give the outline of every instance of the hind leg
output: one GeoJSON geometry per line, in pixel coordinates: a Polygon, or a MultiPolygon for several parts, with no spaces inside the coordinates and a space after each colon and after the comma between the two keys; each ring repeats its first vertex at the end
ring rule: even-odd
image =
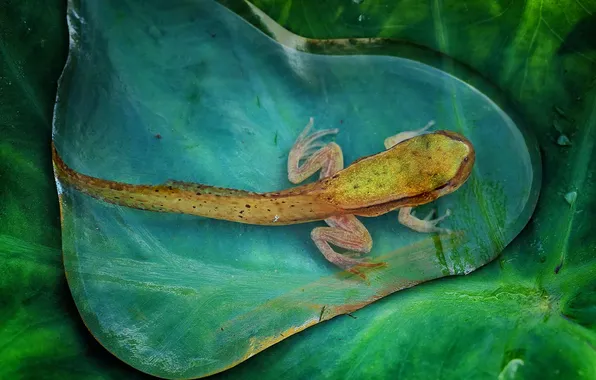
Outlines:
{"type": "MultiPolygon", "coordinates": [[[[368,264],[362,260],[354,258],[369,252],[372,247],[372,240],[368,231],[362,223],[353,215],[344,215],[325,219],[328,227],[319,227],[314,229],[311,234],[312,239],[326,259],[341,268],[346,269],[356,265],[375,266],[379,264],[368,264]],[[335,251],[330,244],[350,250],[353,252],[341,254],[335,251]]],[[[338,144],[332,142],[327,144],[317,140],[324,136],[338,133],[337,129],[324,130],[309,134],[313,124],[312,117],[308,124],[298,138],[290,152],[288,162],[288,177],[291,182],[296,184],[305,180],[320,170],[320,178],[331,176],[343,168],[343,154],[338,144]]]]}
{"type": "Polygon", "coordinates": [[[335,143],[325,143],[317,140],[324,136],[337,134],[339,129],[328,129],[309,134],[314,122],[312,117],[309,122],[294,144],[289,154],[288,161],[288,179],[295,184],[302,182],[320,170],[320,178],[324,178],[328,176],[332,175],[343,168],[343,155],[340,147],[335,143]]]}
{"type": "Polygon", "coordinates": [[[325,222],[331,227],[319,227],[314,229],[311,233],[311,237],[314,242],[326,259],[341,268],[345,270],[358,265],[365,266],[376,266],[380,265],[367,263],[359,259],[354,258],[370,252],[373,243],[370,234],[363,224],[353,215],[344,215],[326,219],[325,222]],[[340,254],[333,249],[330,244],[350,250],[350,253],[340,254]]]}

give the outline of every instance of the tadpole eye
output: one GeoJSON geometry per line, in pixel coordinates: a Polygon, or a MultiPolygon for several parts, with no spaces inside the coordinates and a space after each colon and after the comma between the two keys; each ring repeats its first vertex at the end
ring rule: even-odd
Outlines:
{"type": "Polygon", "coordinates": [[[468,162],[469,161],[469,157],[466,156],[463,160],[464,162],[468,162]]]}

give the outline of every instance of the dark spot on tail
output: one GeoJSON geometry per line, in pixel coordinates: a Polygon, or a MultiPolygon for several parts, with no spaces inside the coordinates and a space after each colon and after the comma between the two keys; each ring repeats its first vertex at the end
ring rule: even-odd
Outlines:
{"type": "Polygon", "coordinates": [[[250,208],[252,207],[248,204],[246,204],[245,206],[246,208],[250,208]]]}

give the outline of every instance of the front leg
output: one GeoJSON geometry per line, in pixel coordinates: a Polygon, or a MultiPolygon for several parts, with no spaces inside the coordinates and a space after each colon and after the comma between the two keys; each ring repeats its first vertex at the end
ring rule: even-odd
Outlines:
{"type": "MultiPolygon", "coordinates": [[[[342,215],[325,219],[326,224],[330,227],[319,227],[314,229],[311,234],[311,238],[327,260],[341,268],[346,269],[359,265],[364,266],[377,266],[381,264],[371,264],[353,257],[370,252],[372,245],[372,239],[366,227],[353,215],[342,215]],[[352,252],[341,254],[335,251],[330,244],[343,248],[351,250],[352,252]]],[[[317,140],[324,136],[338,133],[338,129],[328,129],[309,134],[314,122],[311,117],[309,122],[295,143],[290,152],[288,162],[288,178],[292,183],[297,184],[305,180],[321,169],[320,178],[328,177],[343,169],[343,154],[338,144],[332,142],[327,144],[317,140]]]]}
{"type": "Polygon", "coordinates": [[[390,149],[392,147],[403,141],[417,136],[424,133],[427,130],[432,127],[435,123],[432,119],[422,128],[417,130],[411,131],[405,131],[389,137],[385,139],[384,144],[386,149],[390,149]]]}
{"type": "Polygon", "coordinates": [[[401,224],[410,228],[418,232],[429,233],[433,232],[444,233],[448,233],[452,232],[448,229],[435,226],[440,222],[446,218],[451,215],[451,211],[447,210],[443,216],[433,219],[430,218],[434,215],[434,211],[432,211],[422,220],[414,216],[414,211],[412,211],[412,207],[404,207],[399,210],[398,220],[401,224]]]}

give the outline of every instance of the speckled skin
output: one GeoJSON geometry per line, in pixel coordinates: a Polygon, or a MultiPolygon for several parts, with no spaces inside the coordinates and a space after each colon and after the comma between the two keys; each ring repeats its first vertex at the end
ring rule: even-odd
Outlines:
{"type": "Polygon", "coordinates": [[[474,162],[474,151],[471,144],[462,136],[449,131],[440,131],[422,135],[401,142],[388,150],[359,160],[330,177],[311,183],[278,192],[258,193],[174,181],[159,185],[133,185],[92,177],[75,171],[67,166],[52,145],[55,173],[61,182],[95,198],[118,205],[150,211],[190,214],[242,223],[265,225],[283,225],[309,222],[347,214],[362,216],[377,216],[405,206],[415,206],[427,203],[455,190],[467,179],[474,162]]]}
{"type": "Polygon", "coordinates": [[[475,155],[472,145],[462,136],[450,131],[439,131],[432,133],[420,135],[401,142],[381,153],[360,159],[323,182],[320,187],[324,189],[330,203],[339,206],[343,210],[352,210],[350,214],[362,216],[377,216],[402,207],[412,207],[430,202],[459,188],[467,179],[474,163],[475,155]]]}
{"type": "Polygon", "coordinates": [[[173,181],[160,185],[133,185],[93,177],[74,171],[65,164],[52,144],[54,171],[61,182],[95,198],[111,203],[144,210],[188,214],[249,224],[270,225],[284,225],[324,220],[328,226],[312,229],[311,238],[326,259],[339,267],[361,275],[356,266],[372,267],[383,266],[385,263],[372,263],[356,258],[371,251],[373,243],[369,231],[355,216],[377,216],[398,209],[400,223],[418,232],[448,232],[435,226],[451,213],[435,219],[419,219],[412,214],[412,207],[428,203],[459,188],[470,175],[475,159],[475,152],[470,142],[459,134],[447,130],[423,134],[434,122],[419,130],[402,132],[385,140],[386,151],[359,159],[344,169],[342,149],[333,142],[325,144],[317,140],[324,136],[337,133],[337,129],[324,130],[309,134],[314,122],[312,118],[291,149],[288,160],[288,179],[295,184],[301,183],[320,170],[318,181],[277,192],[257,193],[198,184],[173,181]],[[352,251],[342,254],[335,251],[332,245],[352,251]]]}

